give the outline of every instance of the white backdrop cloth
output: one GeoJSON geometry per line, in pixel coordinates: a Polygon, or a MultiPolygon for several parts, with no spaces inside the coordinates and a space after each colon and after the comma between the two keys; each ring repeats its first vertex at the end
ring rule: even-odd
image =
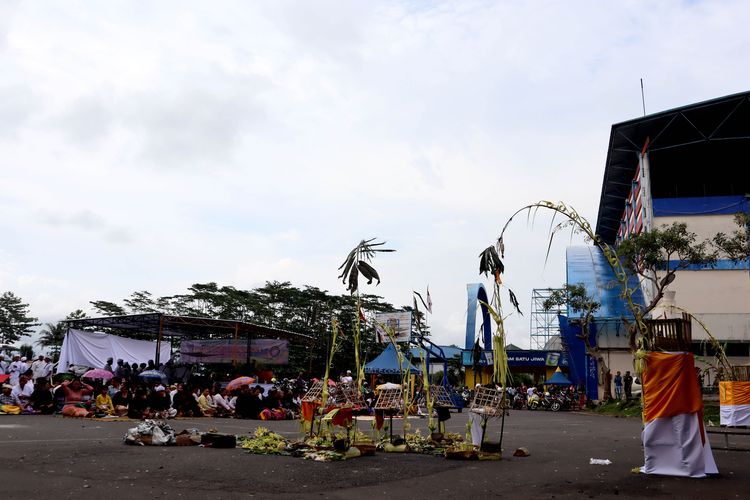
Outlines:
{"type": "MultiPolygon", "coordinates": [[[[128,363],[143,363],[155,359],[156,345],[155,341],[136,340],[99,332],[91,332],[70,329],[65,336],[61,350],[60,357],[56,373],[67,372],[70,364],[89,366],[93,368],[103,368],[108,358],[113,358],[114,361],[121,359],[128,363]]],[[[163,362],[170,358],[170,347],[169,343],[162,342],[159,359],[163,362]]]]}
{"type": "Polygon", "coordinates": [[[708,437],[704,432],[702,440],[702,430],[697,413],[692,413],[654,419],[644,425],[643,438],[645,457],[645,464],[641,469],[642,473],[699,478],[704,477],[708,474],[718,474],[718,470],[712,453],[708,437]]]}
{"type": "Polygon", "coordinates": [[[750,405],[722,405],[720,407],[720,425],[732,427],[741,426],[750,426],[750,405]]]}

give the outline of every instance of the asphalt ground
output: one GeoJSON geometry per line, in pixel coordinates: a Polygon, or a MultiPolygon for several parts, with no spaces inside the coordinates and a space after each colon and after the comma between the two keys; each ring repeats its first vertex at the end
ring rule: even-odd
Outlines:
{"type": "MultiPolygon", "coordinates": [[[[382,453],[341,462],[316,462],[289,457],[252,455],[241,449],[216,449],[197,447],[124,446],[123,434],[135,422],[108,422],[45,416],[0,416],[0,498],[22,499],[71,498],[104,499],[191,498],[412,498],[603,498],[750,498],[750,452],[713,451],[721,474],[704,480],[633,474],[631,469],[643,463],[639,418],[618,418],[582,413],[513,411],[506,419],[503,460],[495,462],[453,461],[427,455],[382,453]],[[513,450],[522,446],[530,450],[529,458],[510,457],[513,450]],[[612,465],[589,465],[589,458],[611,459],[612,465]]],[[[267,422],[227,419],[195,419],[170,421],[177,431],[187,428],[245,434],[262,425],[292,438],[300,434],[297,421],[267,422]]],[[[467,415],[454,413],[447,430],[465,434],[467,415]]],[[[487,440],[499,439],[499,421],[490,421],[487,440]]],[[[409,419],[413,427],[427,432],[426,419],[409,419]]],[[[360,422],[360,430],[370,432],[370,422],[360,422]]],[[[713,444],[721,446],[723,437],[712,437],[713,444]]],[[[401,421],[395,421],[394,429],[399,430],[401,421]]]]}

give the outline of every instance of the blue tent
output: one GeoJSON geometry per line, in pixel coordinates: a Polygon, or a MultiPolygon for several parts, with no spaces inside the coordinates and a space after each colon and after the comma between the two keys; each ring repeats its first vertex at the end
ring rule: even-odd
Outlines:
{"type": "Polygon", "coordinates": [[[562,372],[559,367],[552,376],[543,383],[546,385],[572,385],[572,383],[562,372]]]}
{"type": "MultiPolygon", "coordinates": [[[[389,344],[380,355],[366,365],[363,371],[367,374],[398,374],[400,373],[397,354],[393,344],[389,344]]],[[[403,368],[404,371],[408,370],[414,374],[418,374],[419,370],[412,365],[407,359],[404,359],[403,368]]]]}

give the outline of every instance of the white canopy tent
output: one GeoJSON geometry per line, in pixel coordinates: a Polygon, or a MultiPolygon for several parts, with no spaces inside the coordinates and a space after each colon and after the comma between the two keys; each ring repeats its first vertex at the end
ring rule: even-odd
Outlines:
{"type": "MultiPolygon", "coordinates": [[[[64,338],[56,373],[63,373],[68,371],[68,367],[72,364],[98,368],[103,368],[108,358],[115,360],[121,359],[128,363],[142,363],[155,359],[157,342],[131,339],[101,332],[94,332],[70,329],[64,338]]],[[[161,343],[159,359],[167,361],[170,357],[170,347],[168,343],[161,343]]]]}

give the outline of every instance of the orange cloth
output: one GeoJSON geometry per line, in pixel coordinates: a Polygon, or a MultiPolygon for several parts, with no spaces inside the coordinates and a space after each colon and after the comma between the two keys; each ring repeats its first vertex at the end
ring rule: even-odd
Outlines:
{"type": "Polygon", "coordinates": [[[649,422],[657,418],[674,416],[682,414],[703,413],[703,402],[701,392],[697,382],[694,367],[694,358],[692,354],[674,354],[659,352],[650,352],[647,357],[645,370],[642,377],[643,381],[644,408],[643,413],[644,422],[649,422]]]}
{"type": "Polygon", "coordinates": [[[750,405],[750,382],[735,382],[723,381],[719,383],[720,405],[750,405]]]}
{"type": "Polygon", "coordinates": [[[377,430],[383,429],[382,428],[384,424],[384,411],[382,410],[375,410],[375,418],[376,426],[377,430]]]}
{"type": "Polygon", "coordinates": [[[302,417],[304,421],[312,422],[315,414],[316,409],[319,405],[314,402],[302,402],[301,407],[301,411],[302,417]]]}
{"type": "Polygon", "coordinates": [[[338,426],[346,427],[352,422],[353,418],[353,412],[351,407],[341,407],[331,421],[333,425],[338,426]]]}

